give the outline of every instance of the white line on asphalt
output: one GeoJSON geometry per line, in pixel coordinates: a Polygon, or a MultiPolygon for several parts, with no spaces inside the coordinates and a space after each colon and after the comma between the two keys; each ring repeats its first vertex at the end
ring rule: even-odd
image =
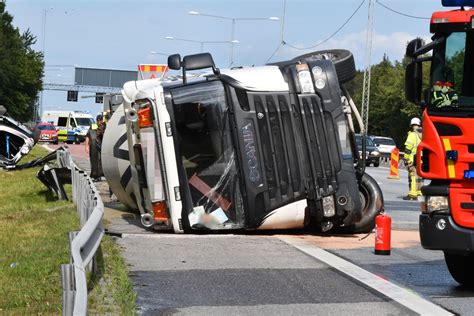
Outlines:
{"type": "Polygon", "coordinates": [[[413,311],[422,315],[453,315],[453,314],[437,305],[423,298],[414,292],[394,284],[374,274],[367,271],[356,265],[326,251],[308,242],[295,237],[283,236],[278,236],[281,240],[318,260],[323,262],[373,289],[413,311]]]}
{"type": "Polygon", "coordinates": [[[47,150],[47,151],[52,152],[55,150],[51,148],[46,144],[44,144],[41,146],[47,150]]]}
{"type": "Polygon", "coordinates": [[[157,239],[186,239],[209,238],[215,238],[238,237],[245,237],[244,235],[226,234],[206,235],[184,234],[167,234],[157,233],[153,234],[149,233],[123,233],[121,238],[134,238],[157,239]]]}

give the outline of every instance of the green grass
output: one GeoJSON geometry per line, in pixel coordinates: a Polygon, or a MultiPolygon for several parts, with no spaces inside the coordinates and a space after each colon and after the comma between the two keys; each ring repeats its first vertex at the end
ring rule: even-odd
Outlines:
{"type": "Polygon", "coordinates": [[[121,255],[119,247],[115,244],[111,236],[105,236],[102,241],[101,246],[102,251],[98,257],[98,275],[92,277],[89,285],[92,289],[89,295],[89,313],[101,315],[105,314],[120,315],[135,315],[135,310],[136,294],[133,290],[132,284],[128,276],[128,269],[121,255]]]}
{"type": "MultiPolygon", "coordinates": [[[[80,229],[79,221],[74,205],[69,201],[56,201],[46,188],[35,176],[40,167],[16,171],[0,171],[0,314],[60,314],[62,309],[62,289],[60,271],[60,265],[69,262],[69,245],[67,232],[80,229]]],[[[121,256],[119,248],[107,235],[102,242],[98,258],[99,275],[91,276],[88,284],[90,289],[89,296],[90,300],[89,307],[90,314],[134,314],[136,297],[127,274],[127,268],[121,256]]],[[[46,150],[37,145],[20,163],[24,163],[47,154],[46,150]]],[[[69,198],[71,195],[71,186],[66,184],[65,188],[69,198]]]]}
{"type": "MultiPolygon", "coordinates": [[[[15,171],[0,171],[0,312],[28,314],[33,313],[61,313],[62,289],[60,275],[60,264],[69,262],[69,249],[67,235],[68,231],[79,229],[79,221],[73,203],[66,201],[55,201],[42,183],[35,177],[40,167],[15,171]]],[[[37,146],[20,162],[23,163],[45,155],[48,151],[37,146]]],[[[70,186],[66,186],[66,191],[70,195],[70,186]]]]}

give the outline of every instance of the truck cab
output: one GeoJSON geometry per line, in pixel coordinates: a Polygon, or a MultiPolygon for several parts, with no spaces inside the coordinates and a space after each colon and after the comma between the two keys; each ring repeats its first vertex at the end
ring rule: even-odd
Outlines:
{"type": "MultiPolygon", "coordinates": [[[[407,99],[420,105],[423,109],[423,136],[417,152],[416,162],[419,175],[423,178],[431,180],[430,184],[423,187],[422,192],[425,197],[420,218],[420,234],[422,246],[427,249],[444,251],[447,265],[452,275],[459,283],[470,286],[474,285],[474,214],[474,33],[474,10],[462,8],[450,11],[436,12],[431,16],[430,30],[433,34],[431,43],[424,45],[419,38],[408,43],[406,55],[408,59],[406,75],[406,91],[407,99]],[[429,84],[423,78],[423,63],[430,63],[429,84]]],[[[449,6],[474,5],[474,1],[451,1],[445,0],[442,5],[449,6]]]]}
{"type": "Polygon", "coordinates": [[[340,80],[349,66],[351,78],[355,72],[352,55],[346,50],[347,54],[309,54],[293,60],[265,66],[219,70],[208,53],[187,56],[171,55],[168,60],[169,68],[184,72],[182,77],[134,81],[125,84],[122,93],[123,103],[113,115],[104,134],[102,158],[105,175],[113,191],[121,201],[140,212],[143,225],[158,230],[172,230],[177,233],[216,230],[290,229],[309,227],[323,232],[334,230],[355,232],[370,231],[374,226],[374,218],[383,209],[383,198],[377,183],[365,173],[355,146],[354,130],[351,114],[351,99],[340,80]],[[345,63],[333,63],[330,56],[345,56],[345,63]],[[188,72],[208,68],[213,71],[192,75],[188,72]]]}

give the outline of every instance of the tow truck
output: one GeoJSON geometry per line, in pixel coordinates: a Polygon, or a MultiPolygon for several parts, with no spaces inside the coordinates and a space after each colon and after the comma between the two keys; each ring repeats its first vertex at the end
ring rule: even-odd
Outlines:
{"type": "Polygon", "coordinates": [[[181,57],[178,53],[168,57],[168,67],[183,74],[166,78],[126,82],[122,91],[123,102],[112,116],[105,133],[102,148],[102,158],[104,173],[111,188],[119,200],[141,214],[141,222],[145,227],[176,232],[221,231],[309,228],[324,232],[367,232],[373,229],[375,216],[383,210],[383,196],[377,182],[365,172],[365,162],[360,159],[356,148],[353,115],[361,122],[357,108],[343,84],[356,76],[353,55],[347,50],[330,50],[306,54],[291,60],[258,67],[241,67],[219,71],[209,52],[181,57]]]}
{"type": "Polygon", "coordinates": [[[435,12],[431,16],[430,30],[433,35],[431,43],[424,45],[421,39],[416,39],[407,44],[406,55],[408,61],[405,80],[407,100],[420,105],[423,109],[423,137],[417,151],[416,161],[418,174],[423,178],[431,180],[430,184],[421,188],[424,198],[419,224],[421,243],[425,249],[443,250],[448,269],[455,280],[462,285],[474,287],[474,98],[474,10],[465,7],[474,5],[474,0],[442,0],[443,6],[462,8],[449,11],[435,12]],[[423,65],[430,62],[430,72],[429,87],[423,87],[423,65]],[[441,85],[446,90],[438,91],[441,85]]]}

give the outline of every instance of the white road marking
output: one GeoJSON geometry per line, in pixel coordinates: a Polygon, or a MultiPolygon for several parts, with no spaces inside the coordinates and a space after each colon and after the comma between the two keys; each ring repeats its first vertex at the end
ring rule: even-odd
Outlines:
{"type": "Polygon", "coordinates": [[[47,151],[52,152],[55,150],[51,148],[46,144],[44,144],[41,146],[47,150],[47,151]]]}
{"type": "Polygon", "coordinates": [[[237,237],[241,238],[246,236],[245,235],[225,234],[219,234],[211,235],[205,234],[201,235],[187,234],[179,234],[157,233],[123,233],[121,238],[131,238],[154,239],[183,239],[216,238],[222,238],[237,237]]]}
{"type": "Polygon", "coordinates": [[[280,240],[321,261],[364,284],[393,300],[413,311],[422,315],[453,315],[453,314],[439,306],[423,298],[414,292],[394,284],[385,279],[367,271],[356,265],[326,251],[306,241],[295,237],[285,236],[279,236],[280,240]]]}

